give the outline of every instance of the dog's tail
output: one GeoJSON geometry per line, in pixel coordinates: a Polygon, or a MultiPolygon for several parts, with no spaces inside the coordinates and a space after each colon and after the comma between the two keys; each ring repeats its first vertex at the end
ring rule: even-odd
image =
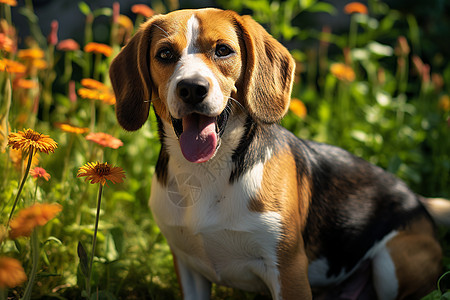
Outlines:
{"type": "Polygon", "coordinates": [[[450,228],[450,200],[445,199],[441,198],[429,198],[421,197],[421,201],[437,224],[445,226],[450,228]]]}

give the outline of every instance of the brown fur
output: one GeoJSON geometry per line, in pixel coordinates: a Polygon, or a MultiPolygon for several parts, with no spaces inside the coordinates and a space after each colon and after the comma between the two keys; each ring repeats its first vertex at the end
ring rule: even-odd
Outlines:
{"type": "Polygon", "coordinates": [[[399,284],[399,294],[397,299],[417,299],[430,292],[435,288],[435,284],[442,270],[441,269],[442,250],[439,244],[433,236],[434,232],[433,227],[427,219],[421,218],[404,231],[400,233],[387,243],[390,254],[396,268],[396,274],[399,284]]]}

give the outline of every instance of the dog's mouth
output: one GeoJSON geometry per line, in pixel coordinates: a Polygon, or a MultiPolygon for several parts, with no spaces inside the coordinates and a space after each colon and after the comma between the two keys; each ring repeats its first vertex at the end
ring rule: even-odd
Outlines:
{"type": "Polygon", "coordinates": [[[199,163],[205,162],[212,158],[220,144],[219,141],[225,130],[226,124],[228,120],[230,110],[227,106],[219,116],[213,117],[206,116],[198,113],[192,113],[180,119],[178,119],[171,117],[173,128],[179,140],[181,150],[184,157],[190,162],[199,163]]]}

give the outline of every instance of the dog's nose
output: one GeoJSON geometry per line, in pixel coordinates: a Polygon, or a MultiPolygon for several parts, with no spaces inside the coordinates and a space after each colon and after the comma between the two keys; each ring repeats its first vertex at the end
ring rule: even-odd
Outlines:
{"type": "Polygon", "coordinates": [[[195,104],[202,102],[206,97],[208,93],[209,89],[209,83],[206,79],[199,77],[201,78],[196,78],[184,79],[180,81],[177,85],[176,90],[177,95],[186,103],[195,104]]]}

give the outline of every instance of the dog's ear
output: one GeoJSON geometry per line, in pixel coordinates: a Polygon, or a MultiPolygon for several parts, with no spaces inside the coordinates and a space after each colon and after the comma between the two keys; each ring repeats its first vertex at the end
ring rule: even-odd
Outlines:
{"type": "Polygon", "coordinates": [[[134,35],[128,43],[114,59],[110,65],[109,73],[112,85],[116,98],[116,116],[120,125],[126,130],[131,131],[139,129],[146,121],[148,117],[152,92],[151,87],[149,51],[151,39],[151,20],[142,25],[141,29],[134,35]]]}
{"type": "Polygon", "coordinates": [[[236,15],[235,18],[245,45],[246,55],[245,72],[243,75],[243,84],[241,94],[252,117],[257,120],[266,123],[272,123],[280,121],[287,111],[289,106],[291,90],[294,76],[295,62],[287,49],[270,35],[266,30],[249,16],[242,16],[236,15]]]}

